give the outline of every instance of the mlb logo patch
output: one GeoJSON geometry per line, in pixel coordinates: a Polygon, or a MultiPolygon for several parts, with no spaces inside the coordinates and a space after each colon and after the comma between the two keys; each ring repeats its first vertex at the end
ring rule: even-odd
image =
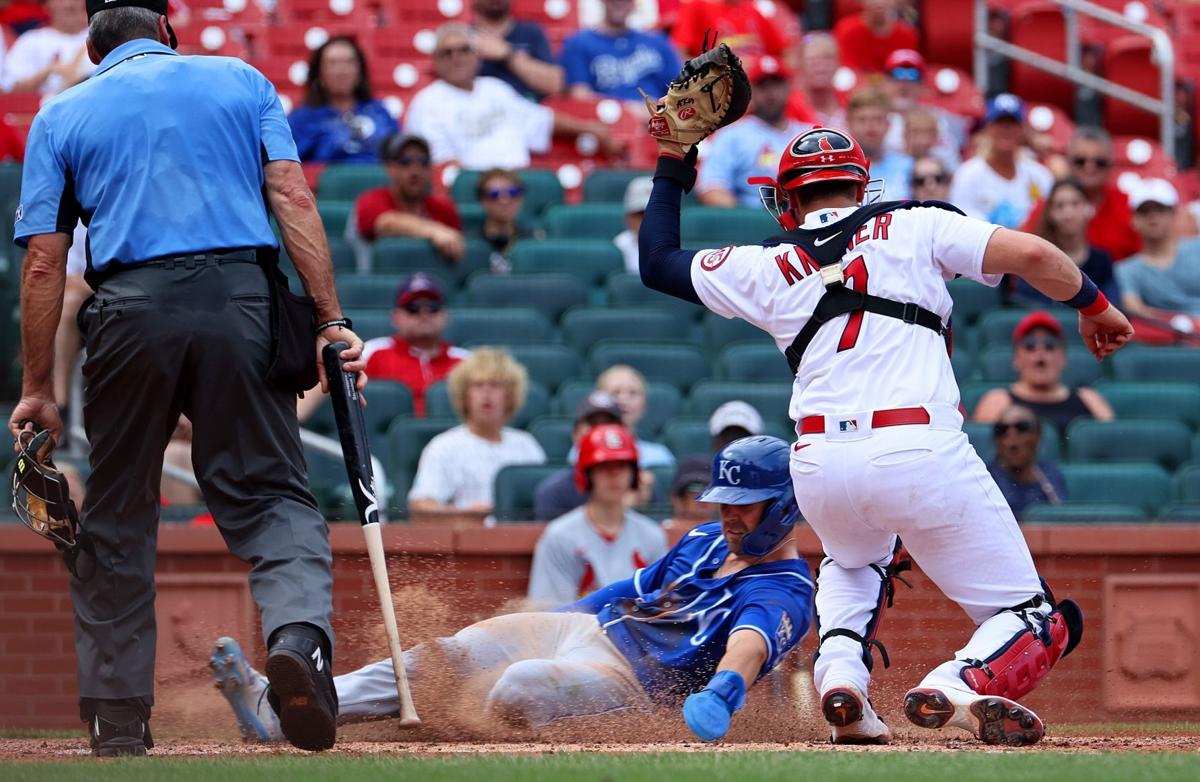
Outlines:
{"type": "Polygon", "coordinates": [[[858,429],[858,425],[856,419],[848,419],[846,420],[839,421],[839,431],[843,433],[852,432],[856,432],[858,429]]]}

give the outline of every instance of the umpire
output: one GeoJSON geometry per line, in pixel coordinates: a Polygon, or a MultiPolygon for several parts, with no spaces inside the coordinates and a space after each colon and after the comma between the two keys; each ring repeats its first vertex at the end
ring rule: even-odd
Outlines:
{"type": "Polygon", "coordinates": [[[84,414],[92,455],[82,522],[95,544],[96,568],[86,580],[71,578],[81,708],[96,755],[144,754],[153,744],[149,729],[156,645],[154,571],[162,455],[181,412],[194,422],[193,462],[203,495],[231,552],[251,565],[249,585],[261,612],[271,699],[289,741],[308,750],[326,749],[335,743],[337,701],[332,685],[331,558],[327,527],[308,488],[295,408],[297,390],[325,380],[316,355],[323,345],[340,340],[352,346],[341,354],[349,371],[362,370],[362,343],[341,316],[325,234],[275,89],[257,70],[234,58],[178,56],[165,0],[87,0],[89,58],[99,66],[93,77],[43,106],[30,131],[14,239],[28,249],[22,274],[23,393],[8,425],[13,432],[36,425],[59,437],[62,427],[51,380],[55,331],[62,307],[66,257],[77,218],[88,226],[87,279],[95,292],[77,317],[86,344],[84,414]],[[279,290],[271,212],[311,302],[279,290]]]}

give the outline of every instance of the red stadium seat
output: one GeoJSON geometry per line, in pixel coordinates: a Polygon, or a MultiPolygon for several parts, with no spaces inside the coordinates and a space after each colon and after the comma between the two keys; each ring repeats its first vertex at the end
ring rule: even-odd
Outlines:
{"type": "MultiPolygon", "coordinates": [[[[1139,35],[1126,35],[1114,40],[1106,47],[1104,61],[1104,73],[1107,78],[1123,86],[1154,98],[1161,98],[1160,79],[1160,69],[1151,59],[1152,50],[1150,40],[1139,35]]],[[[1106,129],[1113,134],[1139,135],[1159,137],[1159,117],[1121,101],[1106,97],[1104,103],[1104,120],[1106,129]]]]}
{"type": "Polygon", "coordinates": [[[278,17],[284,21],[326,23],[330,22],[360,25],[364,28],[376,26],[376,10],[365,0],[290,0],[278,4],[278,17]]]}
{"type": "Polygon", "coordinates": [[[1075,131],[1075,124],[1069,115],[1060,108],[1051,104],[1038,103],[1029,105],[1028,119],[1029,124],[1035,133],[1044,133],[1052,139],[1052,147],[1055,152],[1063,153],[1075,131]]]}
{"type": "MultiPolygon", "coordinates": [[[[1037,1],[1020,5],[1013,11],[1011,19],[1011,43],[1065,63],[1065,23],[1058,6],[1054,3],[1037,1]]],[[[1052,103],[1069,112],[1074,110],[1074,86],[1069,82],[1014,60],[1012,64],[1010,85],[1011,91],[1028,100],[1052,103]]]]}
{"type": "Polygon", "coordinates": [[[348,36],[356,39],[369,56],[374,49],[373,42],[373,28],[362,28],[342,22],[292,22],[269,28],[265,40],[265,51],[257,51],[255,56],[285,57],[307,61],[313,49],[317,48],[323,40],[320,33],[324,30],[325,38],[341,35],[348,36]]]}
{"type": "Polygon", "coordinates": [[[926,66],[924,80],[927,91],[924,102],[956,115],[971,118],[981,117],[984,111],[984,99],[971,74],[964,70],[950,65],[932,64],[926,66]]]}
{"type": "Polygon", "coordinates": [[[1159,143],[1148,138],[1133,136],[1113,136],[1114,152],[1114,167],[1117,175],[1129,171],[1137,174],[1143,178],[1164,178],[1172,180],[1177,176],[1177,169],[1168,157],[1159,143]]]}
{"type": "Polygon", "coordinates": [[[922,13],[920,19],[922,51],[927,60],[943,63],[969,70],[973,65],[974,0],[940,0],[936,7],[936,13],[922,13]]]}
{"type": "Polygon", "coordinates": [[[201,54],[240,57],[248,60],[250,55],[246,36],[242,30],[230,22],[215,23],[194,17],[185,25],[172,25],[177,34],[180,54],[201,54]]]}

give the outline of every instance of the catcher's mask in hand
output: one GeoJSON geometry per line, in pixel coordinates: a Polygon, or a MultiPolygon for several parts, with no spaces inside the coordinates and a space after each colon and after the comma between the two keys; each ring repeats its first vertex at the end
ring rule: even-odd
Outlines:
{"type": "Polygon", "coordinates": [[[80,527],[76,509],[69,495],[69,487],[65,476],[54,464],[50,457],[53,448],[48,430],[36,431],[21,431],[18,435],[19,451],[12,474],[12,506],[19,520],[34,532],[51,541],[62,552],[68,568],[76,578],[84,579],[94,568],[92,541],[80,527]],[[90,566],[87,574],[81,574],[79,566],[80,551],[87,552],[90,566]]]}

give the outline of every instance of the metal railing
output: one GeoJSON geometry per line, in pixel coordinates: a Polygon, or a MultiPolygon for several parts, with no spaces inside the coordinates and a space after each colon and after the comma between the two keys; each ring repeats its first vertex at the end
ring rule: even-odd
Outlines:
{"type": "Polygon", "coordinates": [[[992,52],[1070,81],[1160,116],[1160,140],[1164,153],[1174,160],[1175,86],[1175,59],[1173,45],[1165,31],[1143,23],[1132,21],[1117,13],[1084,0],[1055,0],[1065,19],[1067,63],[1062,62],[1012,44],[987,32],[988,0],[974,0],[974,68],[976,83],[982,91],[987,92],[987,72],[986,53],[992,52]],[[1153,57],[1160,70],[1160,99],[1155,99],[1084,70],[1081,66],[1078,13],[1149,38],[1153,48],[1153,57]]]}

